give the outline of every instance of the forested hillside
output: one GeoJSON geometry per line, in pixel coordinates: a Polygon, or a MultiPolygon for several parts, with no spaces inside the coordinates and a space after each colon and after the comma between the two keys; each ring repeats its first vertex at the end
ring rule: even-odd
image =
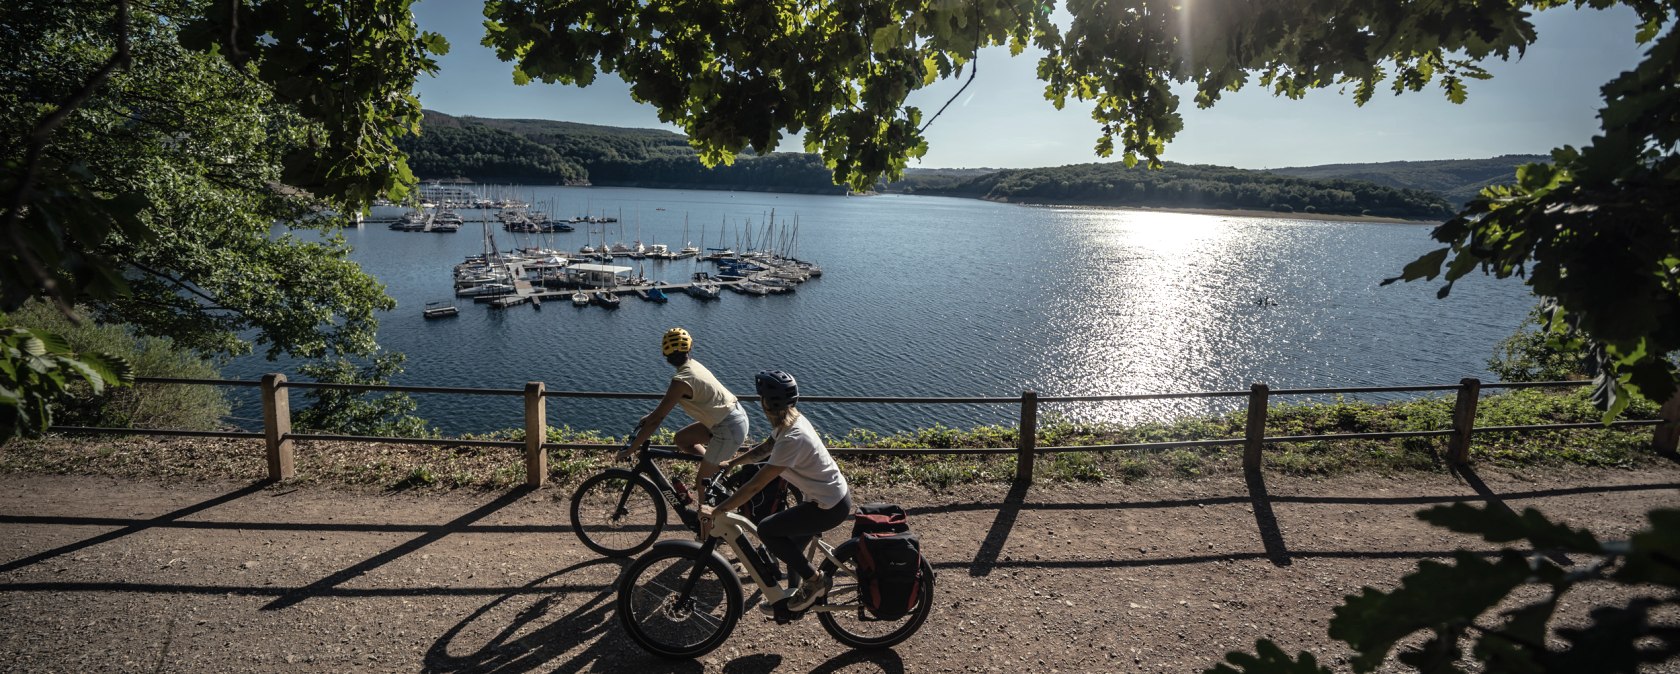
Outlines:
{"type": "Polygon", "coordinates": [[[1140,166],[1129,169],[1117,162],[1034,169],[1008,169],[974,175],[972,171],[919,171],[906,174],[906,179],[888,187],[897,191],[970,197],[1022,203],[1081,204],[1178,208],[1248,209],[1377,216],[1413,219],[1435,219],[1450,215],[1450,204],[1434,193],[1410,189],[1400,189],[1357,180],[1297,178],[1256,171],[1214,166],[1172,164],[1155,171],[1140,166]]]}
{"type": "Polygon", "coordinates": [[[1542,155],[1505,155],[1486,159],[1419,161],[1405,161],[1357,164],[1336,164],[1317,166],[1270,169],[1270,172],[1297,177],[1318,179],[1335,178],[1362,180],[1390,187],[1426,190],[1439,194],[1456,206],[1467,202],[1486,186],[1513,183],[1516,166],[1527,163],[1551,161],[1549,157],[1542,155]]]}
{"type": "Polygon", "coordinates": [[[412,169],[421,179],[466,178],[482,182],[508,182],[604,185],[824,193],[844,193],[844,188],[834,185],[829,173],[816,156],[799,153],[776,153],[762,157],[742,156],[732,165],[706,169],[681,135],[663,130],[620,128],[546,120],[458,117],[427,110],[420,136],[402,139],[399,146],[409,154],[412,169]]]}

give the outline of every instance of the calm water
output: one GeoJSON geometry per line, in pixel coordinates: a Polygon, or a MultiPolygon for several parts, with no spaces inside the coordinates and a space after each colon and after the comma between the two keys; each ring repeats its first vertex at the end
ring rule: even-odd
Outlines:
{"type": "MultiPolygon", "coordinates": [[[[798,255],[819,263],[827,273],[786,296],[754,297],[725,293],[720,302],[702,304],[682,295],[656,306],[628,296],[618,311],[559,303],[497,311],[463,301],[459,318],[425,321],[419,311],[426,301],[452,297],[450,266],[483,247],[473,222],[454,235],[396,232],[377,224],[346,233],[358,261],[385,284],[400,307],[382,317],[381,344],[408,355],[407,372],[394,383],[512,388],[540,379],[552,390],[661,392],[670,373],[656,346],[664,329],[681,325],[696,334],[697,356],[737,392],[750,393],[752,373],[771,366],[793,372],[807,394],[871,396],[1010,396],[1031,388],[1046,396],[1243,389],[1256,380],[1280,387],[1443,384],[1482,375],[1494,345],[1516,327],[1532,302],[1522,285],[1475,275],[1462,281],[1448,300],[1436,300],[1434,284],[1377,285],[1431,246],[1427,227],[1071,208],[1024,207],[961,199],[888,195],[858,198],[694,191],[554,187],[521,189],[521,198],[555,202],[557,215],[622,212],[623,233],[609,231],[608,239],[682,246],[686,213],[689,240],[716,246],[724,222],[727,245],[736,246],[745,221],[757,232],[773,208],[778,223],[799,216],[798,255]]],[[[856,427],[887,431],[943,424],[1013,423],[1013,406],[904,406],[827,404],[807,410],[827,433],[856,427]]],[[[420,413],[448,432],[486,431],[520,424],[517,399],[421,395],[420,413]]],[[[550,424],[622,432],[652,404],[563,400],[550,402],[550,424]]],[[[1218,408],[1229,400],[1058,405],[1048,411],[1094,420],[1136,420],[1218,408]]],[[[680,283],[703,262],[645,262],[646,276],[680,283]]],[[[289,368],[253,357],[235,363],[226,374],[242,377],[289,368]]],[[[550,235],[552,247],[575,251],[587,237],[582,226],[574,233],[550,235]]],[[[496,240],[505,248],[513,235],[498,230],[496,240]]]]}

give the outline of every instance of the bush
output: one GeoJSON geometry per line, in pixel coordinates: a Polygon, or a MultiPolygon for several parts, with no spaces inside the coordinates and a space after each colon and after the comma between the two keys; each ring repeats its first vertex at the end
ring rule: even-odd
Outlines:
{"type": "MultiPolygon", "coordinates": [[[[139,384],[133,387],[111,388],[95,396],[84,384],[75,388],[79,392],[71,401],[58,405],[53,422],[58,425],[206,430],[219,429],[231,406],[222,391],[212,386],[162,384],[139,384]]],[[[61,335],[75,351],[98,351],[127,358],[136,377],[216,379],[221,375],[212,362],[176,345],[169,338],[137,337],[125,325],[103,325],[84,319],[74,323],[55,307],[39,301],[31,301],[14,313],[0,315],[0,325],[37,328],[61,335]]]]}

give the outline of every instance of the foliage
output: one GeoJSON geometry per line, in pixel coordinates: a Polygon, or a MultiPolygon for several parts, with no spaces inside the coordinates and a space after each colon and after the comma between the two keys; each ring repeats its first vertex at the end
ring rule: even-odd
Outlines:
{"type": "MultiPolygon", "coordinates": [[[[1487,671],[1540,673],[1637,672],[1644,665],[1671,661],[1680,651],[1680,634],[1657,616],[1680,601],[1680,575],[1673,562],[1680,549],[1680,510],[1655,510],[1649,513],[1650,526],[1624,541],[1600,541],[1589,532],[1554,523],[1532,508],[1518,514],[1497,504],[1483,508],[1461,503],[1420,511],[1419,518],[1452,531],[1477,535],[1492,543],[1524,542],[1524,549],[1505,548],[1492,558],[1460,550],[1450,562],[1424,561],[1391,592],[1367,587],[1337,608],[1328,633],[1357,652],[1351,662],[1354,672],[1376,671],[1401,641],[1423,633],[1423,643],[1401,650],[1398,661],[1421,672],[1462,672],[1460,663],[1468,655],[1483,663],[1487,671]],[[1584,626],[1557,627],[1553,622],[1571,589],[1605,583],[1625,590],[1626,600],[1592,609],[1584,626]],[[1556,561],[1569,555],[1581,557],[1567,568],[1556,561]]],[[[1267,639],[1256,643],[1260,658],[1235,652],[1209,673],[1275,674],[1331,671],[1314,665],[1309,653],[1291,659],[1267,639]]]]}
{"type": "Polygon", "coordinates": [[[1567,351],[1558,349],[1548,335],[1546,312],[1538,306],[1530,312],[1523,326],[1498,344],[1494,355],[1488,362],[1488,369],[1501,380],[1517,382],[1570,380],[1588,378],[1594,375],[1593,364],[1586,355],[1578,351],[1567,351]]]}
{"type": "Polygon", "coordinates": [[[1673,355],[1680,351],[1680,124],[1673,113],[1680,98],[1680,30],[1673,3],[1635,2],[1642,24],[1636,39],[1649,45],[1642,62],[1602,87],[1606,105],[1600,110],[1601,133],[1583,148],[1565,147],[1552,151],[1552,163],[1533,163],[1519,168],[1514,185],[1489,187],[1457,216],[1435,229],[1431,237],[1447,245],[1407,265],[1395,280],[1444,279],[1439,295],[1447,295],[1457,280],[1477,269],[1501,278],[1521,276],[1545,302],[1545,328],[1551,348],[1589,352],[1597,373],[1598,394],[1607,419],[1623,410],[1633,396],[1663,401],[1676,392],[1677,371],[1673,355]]]}
{"type": "MultiPolygon", "coordinates": [[[[407,393],[374,393],[339,389],[311,388],[302,394],[307,406],[293,412],[293,423],[300,431],[381,437],[438,437],[437,431],[427,426],[425,420],[412,415],[418,404],[407,393]]],[[[403,353],[377,354],[371,360],[359,366],[345,358],[333,358],[299,366],[300,373],[322,383],[365,385],[386,385],[391,377],[402,373],[403,353]]]]}
{"type": "MultiPolygon", "coordinates": [[[[218,429],[231,408],[223,392],[211,386],[158,384],[133,387],[109,387],[99,394],[84,386],[73,387],[73,395],[55,403],[55,421],[57,425],[208,430],[218,429]]],[[[58,334],[77,353],[96,352],[116,356],[128,362],[134,377],[217,379],[220,374],[213,363],[179,347],[166,338],[136,336],[124,325],[98,325],[86,320],[74,321],[43,301],[32,301],[16,312],[0,315],[0,325],[29,325],[58,334]]]]}
{"type": "Polygon", "coordinates": [[[268,354],[366,353],[373,348],[374,311],[392,305],[380,287],[348,260],[327,211],[360,211],[378,194],[398,196],[412,179],[391,140],[416,125],[420,108],[410,91],[418,74],[436,69],[428,54],[447,49],[439,36],[417,33],[406,0],[321,3],[305,0],[114,2],[20,0],[0,14],[0,60],[0,152],[0,237],[0,311],[14,310],[33,297],[45,297],[64,309],[86,304],[101,321],[129,324],[142,335],[165,336],[202,354],[246,352],[253,342],[269,346],[268,354]],[[317,242],[269,234],[275,223],[324,233],[317,242]]]}
{"type": "Polygon", "coordinates": [[[963,179],[940,173],[929,179],[908,179],[896,185],[917,193],[973,197],[1005,201],[1044,203],[1090,203],[1127,206],[1228,208],[1293,211],[1308,210],[1325,213],[1440,220],[1451,213],[1446,202],[1436,195],[1418,190],[1392,188],[1358,180],[1293,178],[1264,172],[1214,166],[1166,164],[1157,170],[1108,164],[1085,164],[1048,168],[1003,170],[963,179]]]}
{"type": "Polygon", "coordinates": [[[1453,102],[1465,100],[1465,79],[1487,77],[1476,61],[1518,55],[1536,36],[1525,11],[1513,5],[1459,2],[1407,6],[1404,12],[1380,2],[1345,2],[1331,8],[1312,2],[1069,2],[1064,8],[1071,20],[1054,15],[1055,5],[1025,0],[989,0],[971,3],[852,0],[703,5],[666,0],[628,5],[607,0],[506,0],[487,3],[487,44],[514,65],[514,79],[589,85],[600,71],[616,73],[630,84],[633,98],[654,105],[663,120],[681,126],[709,165],[727,161],[750,146],[758,154],[774,149],[786,133],[803,133],[807,150],[821,154],[837,179],[863,190],[883,174],[896,181],[907,160],[925,153],[923,111],[904,104],[909,93],[941,79],[961,76],[981,47],[1005,44],[1017,56],[1030,44],[1041,51],[1036,75],[1046,83],[1045,98],[1060,109],[1069,98],[1093,102],[1092,118],[1103,125],[1095,152],[1108,157],[1118,144],[1128,166],[1142,159],[1157,165],[1163,146],[1183,127],[1173,84],[1194,84],[1196,105],[1207,108],[1257,75],[1258,83],[1277,94],[1297,99],[1310,89],[1351,85],[1356,103],[1365,103],[1391,74],[1395,92],[1420,90],[1435,81],[1453,102]]]}
{"type": "Polygon", "coordinates": [[[0,442],[38,434],[53,423],[55,403],[69,395],[76,384],[86,384],[96,395],[109,386],[132,383],[132,372],[126,360],[96,353],[77,353],[60,337],[44,330],[8,327],[0,329],[0,442]]]}

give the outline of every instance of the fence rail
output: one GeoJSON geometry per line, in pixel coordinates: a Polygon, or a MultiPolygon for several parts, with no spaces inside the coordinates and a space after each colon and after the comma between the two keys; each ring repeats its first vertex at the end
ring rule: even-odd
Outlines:
{"type": "MultiPolygon", "coordinates": [[[[1146,451],[1198,447],[1244,446],[1244,469],[1259,470],[1265,444],[1341,440],[1367,440],[1424,437],[1448,437],[1448,458],[1457,463],[1468,463],[1471,440],[1475,434],[1653,426],[1653,448],[1673,454],[1680,436],[1680,396],[1663,407],[1662,418],[1595,423],[1568,423],[1475,427],[1476,406],[1484,389],[1560,388],[1587,385],[1580,381],[1524,382],[1483,382],[1469,377],[1456,385],[1271,389],[1265,383],[1255,383],[1246,391],[1220,391],[1074,396],[1041,396],[1029,389],[1017,397],[896,397],[802,396],[803,401],[848,404],[987,404],[1020,406],[1018,441],[1014,447],[962,448],[834,448],[833,453],[848,455],[1017,455],[1016,479],[1030,481],[1038,455],[1073,452],[1146,451]],[[1244,437],[1099,445],[1037,447],[1038,413],[1042,404],[1236,397],[1247,396],[1244,437]],[[1452,427],[1432,430],[1280,436],[1265,435],[1270,396],[1455,391],[1452,427]]],[[[319,382],[289,382],[283,374],[268,374],[257,380],[137,378],[139,384],[235,386],[262,389],[263,432],[248,432],[55,426],[49,430],[65,433],[92,433],[264,439],[269,480],[294,477],[293,444],[298,441],[338,441],[398,443],[419,445],[524,448],[527,484],[540,485],[547,481],[547,449],[608,449],[599,444],[547,442],[546,398],[579,398],[625,400],[659,400],[660,394],[614,392],[548,391],[542,382],[530,382],[522,389],[339,384],[319,382]],[[479,440],[435,438],[404,438],[292,432],[288,390],[301,389],[523,397],[525,438],[521,440],[479,440]]],[[[742,396],[743,400],[757,400],[757,396],[742,396]]]]}

